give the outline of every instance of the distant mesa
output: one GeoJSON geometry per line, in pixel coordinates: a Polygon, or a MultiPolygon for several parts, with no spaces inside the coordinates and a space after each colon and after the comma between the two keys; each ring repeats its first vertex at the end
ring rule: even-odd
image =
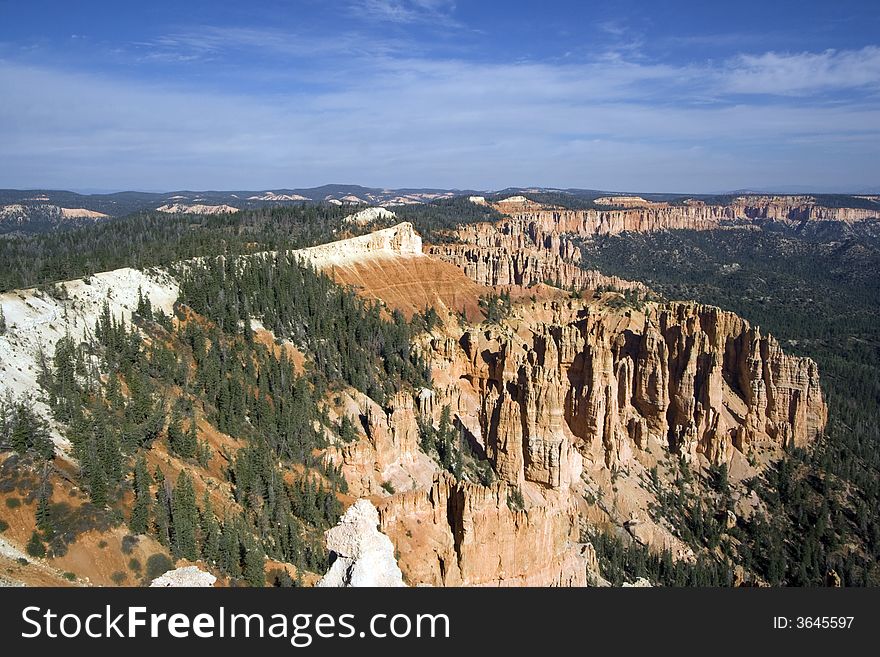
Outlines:
{"type": "Polygon", "coordinates": [[[641,197],[628,195],[626,196],[608,196],[595,199],[594,203],[598,205],[607,206],[612,206],[630,208],[666,207],[667,203],[660,203],[649,201],[641,197]]]}
{"type": "Polygon", "coordinates": [[[0,206],[0,222],[10,225],[22,226],[37,221],[46,222],[51,225],[61,225],[67,220],[99,220],[106,219],[109,215],[98,211],[82,208],[68,208],[37,201],[39,202],[31,204],[14,203],[0,206]]]}
{"type": "Polygon", "coordinates": [[[269,201],[274,201],[278,202],[289,201],[307,201],[312,200],[307,197],[297,194],[281,194],[270,191],[264,193],[259,195],[249,196],[246,200],[269,201]]]}
{"type": "Polygon", "coordinates": [[[194,204],[189,205],[180,203],[166,204],[156,208],[157,211],[172,214],[195,214],[212,215],[234,213],[239,211],[239,209],[226,204],[218,205],[194,204]]]}
{"type": "Polygon", "coordinates": [[[96,219],[101,218],[108,218],[107,214],[101,212],[80,208],[60,208],[61,215],[66,218],[92,218],[96,219]]]}
{"type": "Polygon", "coordinates": [[[96,211],[80,208],[66,208],[53,205],[42,204],[34,206],[30,206],[19,204],[11,204],[0,207],[0,218],[5,218],[26,217],[32,212],[36,211],[41,212],[47,216],[58,216],[64,218],[81,218],[100,219],[109,217],[106,214],[96,211]]]}

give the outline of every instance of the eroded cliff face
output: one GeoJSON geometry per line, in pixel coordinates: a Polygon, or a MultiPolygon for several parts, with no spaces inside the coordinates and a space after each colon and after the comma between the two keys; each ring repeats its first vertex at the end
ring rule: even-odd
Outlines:
{"type": "Polygon", "coordinates": [[[878,218],[877,210],[862,208],[842,208],[822,206],[811,196],[743,196],[726,205],[715,205],[693,200],[680,205],[652,204],[650,206],[608,210],[570,210],[530,205],[520,207],[502,206],[497,208],[510,216],[512,222],[525,226],[535,226],[530,230],[557,235],[567,233],[585,237],[620,233],[625,231],[646,232],[675,229],[705,230],[719,227],[725,222],[763,219],[777,221],[796,222],[812,220],[855,221],[878,218]]]}
{"type": "Polygon", "coordinates": [[[612,307],[605,297],[587,301],[576,299],[524,302],[502,326],[466,326],[457,337],[436,334],[425,347],[435,372],[434,410],[449,403],[462,435],[490,460],[498,480],[488,488],[438,472],[431,486],[388,497],[379,505],[382,528],[401,549],[401,567],[411,582],[438,585],[522,585],[583,584],[585,575],[584,547],[578,543],[579,527],[590,514],[583,501],[588,491],[604,497],[601,519],[624,526],[640,541],[659,549],[670,549],[681,559],[693,554],[651,510],[657,503],[657,491],[645,484],[646,473],[669,455],[699,468],[724,463],[741,478],[757,473],[769,459],[779,457],[786,445],[808,446],[822,430],[828,417],[814,361],[784,354],[776,341],[732,313],[697,304],[647,304],[643,310],[612,307]]]}
{"type": "Polygon", "coordinates": [[[828,415],[813,360],[784,354],[777,341],[737,316],[714,307],[683,303],[646,305],[644,311],[610,308],[605,304],[571,300],[538,303],[522,311],[515,333],[499,328],[470,329],[456,342],[435,339],[432,344],[436,379],[449,385],[443,393],[452,400],[462,422],[485,450],[499,476],[513,485],[527,481],[558,490],[574,483],[580,468],[572,451],[601,460],[609,467],[628,464],[636,453],[653,445],[693,460],[701,456],[714,465],[731,461],[733,449],[747,456],[755,450],[776,454],[789,445],[803,446],[815,439],[824,426],[828,415]],[[476,397],[480,408],[472,409],[476,397]]]}
{"type": "Polygon", "coordinates": [[[400,311],[408,318],[430,306],[439,312],[450,310],[470,318],[481,317],[478,300],[487,291],[462,273],[461,269],[447,262],[423,253],[422,240],[409,222],[403,222],[395,226],[369,234],[296,251],[297,255],[317,268],[324,270],[340,283],[354,287],[364,297],[400,311]]]}
{"type": "MultiPolygon", "coordinates": [[[[657,511],[663,487],[672,483],[679,462],[697,470],[726,463],[734,482],[754,475],[788,445],[808,446],[824,428],[827,414],[814,361],[785,354],[774,339],[730,312],[691,303],[632,302],[610,288],[647,290],[640,284],[612,279],[577,268],[578,250],[557,233],[511,220],[495,224],[476,224],[458,230],[465,243],[431,246],[425,260],[439,256],[462,267],[468,278],[483,286],[504,286],[514,299],[510,315],[496,324],[469,322],[447,312],[439,326],[421,338],[420,350],[432,369],[433,389],[398,394],[383,408],[364,396],[350,398],[344,410],[360,428],[359,440],[335,448],[334,459],[341,465],[353,495],[370,497],[379,509],[380,529],[393,541],[406,582],[412,585],[581,585],[598,580],[591,547],[580,542],[583,528],[612,524],[651,548],[671,550],[675,558],[692,559],[695,555],[657,511]],[[447,405],[461,441],[490,463],[495,481],[487,486],[466,475],[457,480],[421,451],[418,425],[437,422],[447,405]],[[582,292],[574,296],[540,284],[553,276],[582,292]]],[[[389,297],[389,304],[422,302],[389,297]]]]}
{"type": "Polygon", "coordinates": [[[387,498],[379,508],[381,529],[390,536],[398,548],[400,565],[410,583],[451,586],[582,586],[587,584],[588,555],[578,542],[577,498],[567,490],[547,490],[525,508],[519,508],[513,500],[513,489],[501,481],[488,486],[456,480],[448,473],[439,473],[429,489],[410,491],[387,498]]]}
{"type": "MultiPolygon", "coordinates": [[[[604,275],[594,270],[580,268],[581,250],[560,233],[544,229],[535,221],[511,219],[492,224],[482,223],[460,227],[455,234],[459,242],[432,245],[427,248],[428,253],[456,265],[469,278],[483,286],[516,286],[527,287],[545,283],[568,289],[596,289],[602,287],[614,287],[618,289],[646,289],[643,284],[604,275]]],[[[529,214],[541,214],[542,209],[529,214]]]]}
{"type": "Polygon", "coordinates": [[[878,210],[863,208],[828,207],[818,203],[814,197],[808,196],[746,196],[736,199],[731,207],[734,214],[752,219],[766,219],[776,221],[798,222],[813,220],[852,222],[878,218],[878,210]]]}

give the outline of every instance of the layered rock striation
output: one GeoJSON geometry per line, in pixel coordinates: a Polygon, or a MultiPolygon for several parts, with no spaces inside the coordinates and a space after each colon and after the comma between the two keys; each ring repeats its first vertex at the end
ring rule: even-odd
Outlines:
{"type": "Polygon", "coordinates": [[[446,309],[473,318],[480,316],[479,297],[487,292],[462,273],[461,269],[439,258],[423,253],[421,238],[410,223],[404,222],[392,227],[361,236],[296,251],[298,257],[327,273],[340,283],[354,287],[363,297],[380,302],[408,317],[431,306],[440,311],[446,309]]]}
{"type": "Polygon", "coordinates": [[[551,303],[557,307],[555,321],[532,324],[525,339],[490,331],[467,331],[450,351],[447,345],[435,345],[447,354],[447,368],[475,391],[480,401],[478,425],[474,430],[499,476],[512,485],[530,482],[554,489],[565,488],[578,478],[579,466],[572,458],[575,446],[589,458],[600,458],[607,466],[628,464],[636,451],[648,449],[651,444],[692,460],[700,456],[715,464],[729,462],[733,449],[748,456],[754,449],[779,454],[785,447],[808,445],[823,429],[828,417],[815,362],[808,358],[786,355],[776,340],[732,313],[710,306],[684,303],[648,304],[644,312],[632,311],[619,312],[573,301],[551,303]]]}
{"type": "Polygon", "coordinates": [[[604,275],[597,271],[581,269],[581,250],[562,234],[540,227],[537,223],[508,219],[495,224],[487,223],[472,224],[460,227],[457,232],[458,242],[428,246],[427,252],[457,266],[470,278],[479,284],[490,286],[517,286],[528,287],[543,283],[571,289],[594,289],[602,287],[613,287],[617,289],[646,289],[643,284],[604,275]]]}

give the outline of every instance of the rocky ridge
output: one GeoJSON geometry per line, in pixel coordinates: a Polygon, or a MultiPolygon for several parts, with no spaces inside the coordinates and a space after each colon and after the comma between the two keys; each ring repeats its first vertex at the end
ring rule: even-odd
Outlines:
{"type": "MultiPolygon", "coordinates": [[[[581,250],[571,241],[572,237],[587,239],[629,231],[644,232],[677,229],[710,230],[733,223],[771,221],[793,224],[810,221],[837,221],[850,223],[878,218],[880,211],[862,208],[823,207],[811,196],[743,196],[726,205],[711,205],[699,200],[689,200],[680,205],[650,202],[639,197],[621,196],[596,199],[599,204],[622,204],[624,208],[571,210],[537,203],[524,196],[514,196],[492,203],[492,207],[508,217],[495,223],[478,223],[461,226],[453,233],[456,241],[428,246],[427,252],[454,264],[478,284],[492,286],[531,286],[544,283],[575,290],[605,288],[646,290],[641,283],[605,276],[594,270],[586,270],[581,267],[581,250]]],[[[485,197],[470,197],[473,203],[487,204],[485,197]]]]}
{"type": "MultiPolygon", "coordinates": [[[[407,222],[376,233],[300,251],[300,256],[343,282],[371,267],[359,292],[398,308],[403,303],[421,309],[439,299],[418,279],[403,280],[404,273],[425,267],[424,281],[440,268],[456,272],[454,293],[473,304],[492,284],[520,290],[509,316],[495,324],[468,322],[448,312],[419,345],[433,370],[433,389],[398,393],[384,407],[349,390],[336,413],[347,413],[361,429],[358,441],[331,446],[327,456],[340,465],[353,495],[371,497],[379,513],[357,502],[348,521],[328,532],[328,545],[338,556],[330,582],[366,582],[366,564],[377,562],[397,581],[386,557],[389,545],[401,554],[399,566],[409,583],[439,585],[582,585],[597,581],[594,551],[582,541],[583,526],[606,523],[625,528],[635,540],[685,559],[694,556],[662,519],[651,515],[658,493],[645,483],[646,473],[671,456],[697,467],[727,464],[735,480],[751,476],[787,445],[807,445],[823,430],[827,414],[814,362],[784,354],[776,341],[739,317],[716,308],[685,303],[631,305],[615,292],[573,297],[547,294],[536,285],[556,265],[567,286],[590,290],[606,287],[644,289],[641,285],[577,272],[574,246],[556,234],[508,221],[460,228],[470,243],[451,246],[500,256],[462,269],[441,261],[422,251],[421,239],[407,222]],[[419,443],[420,423],[437,423],[443,407],[448,405],[461,442],[491,465],[494,481],[487,484],[449,474],[423,452],[419,443]]],[[[21,361],[0,386],[19,379],[24,391],[38,392],[35,375],[39,347],[51,347],[67,331],[75,335],[93,324],[106,298],[113,313],[129,317],[140,290],[167,313],[177,296],[176,283],[166,274],[121,270],[63,284],[55,296],[33,290],[2,295],[9,331],[0,338],[0,350],[21,361]]]]}

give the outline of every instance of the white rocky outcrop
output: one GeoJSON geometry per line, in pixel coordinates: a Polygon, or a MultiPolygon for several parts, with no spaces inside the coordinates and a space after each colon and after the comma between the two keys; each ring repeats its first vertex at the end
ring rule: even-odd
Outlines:
{"type": "Polygon", "coordinates": [[[413,256],[418,257],[422,256],[422,239],[415,231],[411,223],[403,222],[393,227],[373,232],[368,234],[295,251],[297,256],[318,268],[347,265],[356,261],[361,262],[384,257],[413,256]]]}
{"type": "Polygon", "coordinates": [[[349,215],[345,219],[346,222],[361,225],[365,225],[378,219],[395,218],[396,216],[394,212],[389,210],[384,207],[371,207],[349,215]]]}
{"type": "Polygon", "coordinates": [[[394,555],[394,546],[389,538],[378,530],[379,520],[378,511],[369,500],[360,499],[347,510],[337,525],[326,532],[326,540],[328,549],[335,560],[326,574],[316,585],[319,587],[406,587],[394,555]]]}
{"type": "Polygon", "coordinates": [[[531,202],[527,197],[520,195],[516,195],[507,197],[497,202],[500,204],[519,205],[523,205],[527,204],[531,202]]]}
{"type": "Polygon", "coordinates": [[[642,577],[638,577],[635,581],[631,583],[627,582],[622,582],[622,588],[650,588],[653,586],[650,581],[642,577]]]}
{"type": "Polygon", "coordinates": [[[341,200],[346,203],[357,204],[362,204],[367,203],[367,201],[353,194],[348,194],[350,195],[343,196],[341,200]]]}
{"type": "Polygon", "coordinates": [[[113,317],[128,323],[137,305],[139,292],[149,299],[153,308],[170,315],[179,293],[178,285],[167,273],[157,270],[147,272],[130,268],[123,268],[53,285],[48,291],[25,289],[0,294],[0,302],[6,321],[6,332],[0,335],[0,396],[27,397],[32,398],[34,407],[53,427],[51,435],[60,453],[65,453],[70,445],[51,421],[51,413],[42,400],[42,389],[38,383],[41,354],[51,361],[58,341],[67,334],[78,343],[91,332],[106,302],[113,317]]]}
{"type": "Polygon", "coordinates": [[[217,578],[213,575],[200,569],[196,566],[186,566],[169,571],[153,580],[149,587],[213,587],[217,578]]]}
{"type": "Polygon", "coordinates": [[[639,196],[625,195],[611,196],[597,198],[593,201],[596,205],[609,206],[615,206],[628,208],[649,207],[658,205],[639,196]]]}

